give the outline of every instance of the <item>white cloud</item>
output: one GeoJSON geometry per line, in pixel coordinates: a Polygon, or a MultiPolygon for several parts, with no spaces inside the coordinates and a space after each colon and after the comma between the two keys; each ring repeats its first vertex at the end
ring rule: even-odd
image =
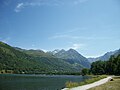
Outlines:
{"type": "Polygon", "coordinates": [[[78,27],[80,28],[68,29],[70,30],[64,30],[66,31],[59,34],[67,34],[76,32],[86,30],[88,28],[82,27],[78,27]]]}
{"type": "Polygon", "coordinates": [[[14,10],[16,12],[20,12],[23,8],[28,7],[29,7],[33,6],[31,7],[36,6],[45,6],[43,5],[48,6],[57,6],[65,4],[64,3],[58,0],[50,0],[52,1],[44,0],[38,0],[36,1],[32,2],[34,1],[30,2],[23,2],[25,3],[21,2],[23,3],[18,3],[14,10]]]}
{"type": "Polygon", "coordinates": [[[75,5],[83,3],[89,0],[75,0],[74,3],[75,5]]]}
{"type": "Polygon", "coordinates": [[[85,55],[86,58],[96,58],[102,55],[93,55],[95,56],[91,55],[87,56],[89,55],[85,55]]]}
{"type": "Polygon", "coordinates": [[[76,40],[83,39],[93,39],[89,37],[74,36],[70,35],[56,35],[48,38],[51,39],[72,39],[76,40]]]}
{"type": "Polygon", "coordinates": [[[27,2],[22,2],[17,4],[14,10],[16,12],[20,12],[23,8],[33,6],[57,6],[70,5],[69,3],[73,4],[73,5],[81,3],[88,1],[89,0],[72,0],[67,2],[63,0],[64,1],[58,0],[36,0],[34,1],[35,0],[27,2]]]}
{"type": "Polygon", "coordinates": [[[18,3],[18,4],[15,9],[15,12],[20,12],[23,7],[24,9],[24,3],[18,3]]]}
{"type": "Polygon", "coordinates": [[[59,33],[55,33],[57,34],[50,37],[48,38],[51,39],[58,39],[63,38],[72,39],[76,39],[85,38],[83,37],[70,35],[69,34],[75,33],[73,32],[83,31],[87,29],[88,28],[82,27],[80,28],[76,28],[63,31],[65,32],[59,33]]]}
{"type": "Polygon", "coordinates": [[[67,35],[56,35],[48,38],[51,39],[58,39],[65,38],[63,39],[68,38],[73,38],[71,36],[67,35]]]}
{"type": "Polygon", "coordinates": [[[77,50],[83,47],[84,46],[86,45],[83,44],[74,44],[70,47],[68,47],[76,50],[77,50]]]}
{"type": "Polygon", "coordinates": [[[65,39],[78,40],[106,40],[104,39],[108,40],[112,38],[113,37],[105,37],[91,36],[78,36],[72,35],[68,35],[62,34],[64,35],[61,34],[59,35],[55,35],[48,38],[49,39],[65,39]]]}
{"type": "Polygon", "coordinates": [[[32,2],[28,3],[30,2],[26,2],[24,3],[18,3],[14,11],[16,12],[20,12],[23,8],[30,6],[39,6],[43,4],[39,2],[32,2]]]}
{"type": "Polygon", "coordinates": [[[23,7],[24,4],[23,3],[19,3],[17,6],[17,8],[19,8],[23,7]]]}

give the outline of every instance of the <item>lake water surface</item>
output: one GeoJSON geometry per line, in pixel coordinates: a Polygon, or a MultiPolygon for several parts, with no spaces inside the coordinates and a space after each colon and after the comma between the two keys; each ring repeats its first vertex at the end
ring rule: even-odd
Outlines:
{"type": "Polygon", "coordinates": [[[65,83],[68,81],[78,82],[85,81],[83,80],[87,79],[91,77],[85,76],[84,77],[82,76],[66,75],[28,75],[24,74],[26,75],[22,74],[0,74],[0,90],[60,90],[65,87],[65,83]]]}

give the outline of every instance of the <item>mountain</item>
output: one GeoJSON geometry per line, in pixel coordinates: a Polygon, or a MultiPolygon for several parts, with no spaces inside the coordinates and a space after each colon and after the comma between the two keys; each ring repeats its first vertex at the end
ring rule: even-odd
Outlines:
{"type": "Polygon", "coordinates": [[[15,73],[23,73],[21,72],[28,73],[33,73],[31,74],[36,73],[60,73],[73,72],[77,72],[78,70],[78,69],[74,67],[70,64],[61,59],[60,59],[47,55],[43,52],[39,50],[38,51],[30,50],[26,50],[18,48],[14,48],[10,46],[9,45],[2,42],[0,42],[0,70],[11,70],[15,73]]]}
{"type": "Polygon", "coordinates": [[[73,65],[75,65],[81,67],[85,67],[89,68],[90,67],[90,63],[88,62],[87,58],[86,58],[80,54],[75,50],[74,49],[70,49],[67,51],[66,51],[63,49],[58,52],[54,54],[57,58],[65,59],[63,60],[73,65]]]}
{"type": "Polygon", "coordinates": [[[54,51],[49,51],[46,53],[53,55],[54,55],[60,51],[59,49],[55,49],[54,51]]]}
{"type": "Polygon", "coordinates": [[[116,56],[118,56],[120,53],[120,49],[118,50],[113,54],[116,56]]]}
{"type": "Polygon", "coordinates": [[[25,53],[31,56],[38,57],[50,57],[48,58],[52,57],[50,58],[55,58],[53,54],[52,56],[50,53],[45,53],[44,51],[40,50],[35,50],[31,49],[29,50],[23,49],[16,47],[14,47],[15,49],[25,53]]]}
{"type": "Polygon", "coordinates": [[[96,58],[87,58],[90,63],[97,61],[96,58]]]}
{"type": "Polygon", "coordinates": [[[120,49],[118,50],[117,50],[105,53],[104,55],[96,58],[88,58],[89,62],[92,62],[90,63],[100,60],[105,61],[109,60],[110,56],[113,55],[118,56],[116,55],[120,54],[120,49]]]}
{"type": "MultiPolygon", "coordinates": [[[[78,59],[75,58],[76,56],[74,55],[76,53],[76,54],[80,54],[76,51],[72,49],[69,50],[69,49],[67,54],[68,54],[68,57],[69,59],[66,59],[66,58],[61,58],[63,53],[64,54],[66,51],[63,49],[61,50],[56,49],[56,50],[53,51],[45,52],[41,50],[24,50],[25,49],[21,50],[21,49],[18,49],[23,52],[29,55],[35,56],[34,57],[58,58],[57,59],[60,59],[63,60],[64,62],[68,63],[73,66],[72,67],[76,68],[77,70],[81,70],[83,67],[87,67],[88,68],[88,66],[83,66],[82,64],[84,63],[81,62],[81,63],[79,63],[79,59],[78,62],[71,63],[72,60],[74,60],[74,61],[78,59]],[[56,56],[59,53],[59,54],[61,57],[58,57],[56,56]],[[71,56],[74,56],[73,58],[71,56]],[[69,52],[71,52],[69,53],[69,52]],[[74,51],[74,52],[73,51],[74,51]],[[72,53],[73,52],[73,53],[72,53]],[[70,57],[70,58],[69,57],[70,57]],[[70,60],[70,61],[69,61],[70,60]],[[82,63],[82,64],[81,63],[82,63]]],[[[78,58],[79,58],[79,57],[78,58]]],[[[83,59],[82,59],[83,60],[83,59]]],[[[84,62],[85,62],[85,61],[84,62]]]]}

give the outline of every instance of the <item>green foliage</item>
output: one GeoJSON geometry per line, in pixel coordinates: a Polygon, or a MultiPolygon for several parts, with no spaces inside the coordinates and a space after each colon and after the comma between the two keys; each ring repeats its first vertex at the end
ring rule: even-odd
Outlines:
{"type": "Polygon", "coordinates": [[[82,82],[76,83],[78,82],[73,82],[69,81],[71,82],[66,82],[66,84],[65,84],[67,88],[71,88],[84,85],[87,84],[89,84],[99,80],[107,77],[106,75],[102,75],[98,76],[93,76],[93,77],[82,82]]]}
{"type": "Polygon", "coordinates": [[[91,66],[91,70],[93,74],[98,75],[105,74],[105,71],[106,65],[105,61],[95,61],[97,62],[93,62],[91,66]]]}
{"type": "Polygon", "coordinates": [[[116,56],[111,56],[109,60],[110,61],[97,61],[92,63],[91,68],[91,72],[96,75],[106,74],[113,75],[120,75],[120,53],[119,55],[115,57],[116,56]]]}
{"type": "Polygon", "coordinates": [[[66,82],[65,84],[67,88],[70,88],[79,86],[79,83],[75,82],[73,82],[69,81],[71,82],[66,82]]]}
{"type": "Polygon", "coordinates": [[[120,77],[115,78],[117,77],[113,77],[113,81],[110,81],[106,83],[99,86],[88,89],[89,90],[120,90],[120,77]]]}
{"type": "Polygon", "coordinates": [[[81,73],[83,76],[89,74],[89,69],[85,68],[83,68],[81,72],[81,73]]]}

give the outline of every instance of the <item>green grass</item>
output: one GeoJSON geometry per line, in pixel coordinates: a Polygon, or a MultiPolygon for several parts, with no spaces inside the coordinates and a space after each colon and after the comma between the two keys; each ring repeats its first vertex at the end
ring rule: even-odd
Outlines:
{"type": "Polygon", "coordinates": [[[110,81],[102,85],[89,89],[90,90],[120,90],[120,77],[115,77],[114,76],[113,81],[110,81]]]}
{"type": "Polygon", "coordinates": [[[82,82],[77,83],[79,82],[72,82],[70,81],[71,82],[66,82],[65,86],[66,84],[66,88],[71,88],[84,85],[92,83],[99,80],[107,77],[106,75],[99,75],[95,76],[90,76],[93,77],[82,82]]]}

